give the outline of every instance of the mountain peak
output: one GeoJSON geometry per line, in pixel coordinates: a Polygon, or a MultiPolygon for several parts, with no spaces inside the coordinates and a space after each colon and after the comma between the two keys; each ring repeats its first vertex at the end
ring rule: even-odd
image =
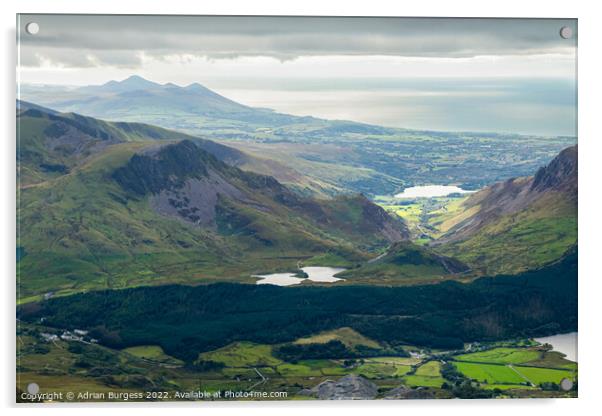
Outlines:
{"type": "Polygon", "coordinates": [[[160,86],[159,84],[155,83],[137,75],[133,75],[121,81],[117,81],[113,80],[106,83],[100,86],[102,89],[107,90],[119,92],[138,90],[153,88],[160,86]]]}
{"type": "Polygon", "coordinates": [[[207,88],[200,84],[195,82],[196,83],[192,83],[185,87],[185,89],[193,91],[206,91],[207,89],[207,88]]]}
{"type": "Polygon", "coordinates": [[[160,84],[158,84],[148,80],[140,76],[136,75],[131,75],[131,76],[120,82],[118,82],[122,85],[127,85],[146,86],[156,86],[160,84]]]}
{"type": "Polygon", "coordinates": [[[578,155],[577,145],[565,149],[558,155],[546,166],[539,169],[535,175],[532,183],[531,190],[538,191],[544,191],[548,189],[576,191],[577,177],[577,153],[578,155]]]}

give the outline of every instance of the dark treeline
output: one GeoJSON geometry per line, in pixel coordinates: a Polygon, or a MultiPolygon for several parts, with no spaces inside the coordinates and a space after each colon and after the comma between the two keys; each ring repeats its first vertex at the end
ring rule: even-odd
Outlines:
{"type": "Polygon", "coordinates": [[[21,319],[33,321],[45,316],[44,324],[56,327],[87,329],[105,345],[119,348],[137,345],[158,344],[169,354],[190,362],[197,358],[199,352],[216,349],[234,341],[247,340],[262,343],[283,343],[324,330],[348,326],[367,336],[392,346],[405,343],[436,348],[460,348],[463,342],[494,340],[523,336],[538,336],[577,329],[577,254],[575,250],[558,263],[522,275],[482,278],[470,284],[447,282],[435,285],[404,287],[347,286],[333,287],[301,287],[289,288],[266,285],[251,285],[222,283],[195,287],[173,285],[101,291],[56,298],[18,308],[21,319]]]}
{"type": "Polygon", "coordinates": [[[279,347],[274,350],[274,355],[282,360],[295,363],[300,360],[311,359],[322,359],[345,358],[354,357],[354,352],[346,347],[343,343],[337,340],[333,340],[326,343],[320,344],[286,344],[279,347]]]}
{"type": "Polygon", "coordinates": [[[281,345],[274,349],[274,356],[275,356],[285,361],[294,363],[301,360],[321,359],[354,358],[363,358],[387,355],[388,356],[409,357],[409,353],[401,348],[373,348],[362,345],[358,345],[353,348],[349,348],[339,340],[332,340],[325,343],[318,343],[298,344],[290,343],[281,345]]]}

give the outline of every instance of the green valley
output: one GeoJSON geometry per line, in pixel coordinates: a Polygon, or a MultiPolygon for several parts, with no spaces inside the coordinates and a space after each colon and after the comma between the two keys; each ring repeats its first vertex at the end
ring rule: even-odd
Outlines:
{"type": "MultiPolygon", "coordinates": [[[[31,381],[46,388],[61,383],[60,391],[109,391],[132,394],[168,392],[155,400],[176,399],[176,391],[281,391],[287,399],[330,399],[332,391],[359,388],[361,398],[405,399],[418,398],[576,397],[577,363],[531,338],[577,330],[577,148],[573,139],[494,134],[425,132],[285,115],[236,103],[200,86],[164,86],[136,78],[91,90],[74,90],[78,98],[55,108],[105,116],[112,121],[57,111],[24,101],[18,101],[18,205],[17,266],[18,316],[17,387],[23,391],[31,381]],[[455,184],[472,193],[403,198],[395,195],[412,185],[455,184]],[[155,109],[164,104],[172,119],[128,110],[139,99],[138,86],[145,87],[155,109]],[[330,275],[310,278],[310,268],[325,268],[330,275]],[[565,378],[575,383],[566,391],[559,386],[565,378]],[[175,99],[185,88],[189,103],[175,99]],[[92,90],[99,100],[85,101],[92,90]]],[[[46,97],[43,104],[57,104],[54,98],[46,97]]]]}

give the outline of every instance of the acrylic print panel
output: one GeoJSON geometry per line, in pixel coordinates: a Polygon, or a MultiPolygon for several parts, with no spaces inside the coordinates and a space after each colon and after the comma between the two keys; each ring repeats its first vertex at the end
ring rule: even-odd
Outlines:
{"type": "Polygon", "coordinates": [[[17,173],[18,177],[17,308],[17,402],[399,399],[577,397],[577,180],[576,75],[577,21],[568,19],[479,19],[65,15],[19,15],[18,20],[17,173]]]}

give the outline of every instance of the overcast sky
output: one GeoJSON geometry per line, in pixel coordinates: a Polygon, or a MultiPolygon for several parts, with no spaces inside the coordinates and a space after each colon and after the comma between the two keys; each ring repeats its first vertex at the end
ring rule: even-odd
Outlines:
{"type": "Polygon", "coordinates": [[[575,91],[576,37],[562,40],[558,31],[565,25],[577,31],[575,20],[493,19],[334,18],[145,16],[22,15],[19,22],[20,54],[20,80],[25,83],[84,85],[102,83],[136,74],[159,83],[172,82],[181,85],[198,82],[244,104],[274,108],[279,111],[330,118],[342,118],[394,126],[440,130],[476,130],[575,135],[575,91]],[[25,25],[33,20],[40,25],[39,33],[31,36],[24,31],[25,25]]]}

